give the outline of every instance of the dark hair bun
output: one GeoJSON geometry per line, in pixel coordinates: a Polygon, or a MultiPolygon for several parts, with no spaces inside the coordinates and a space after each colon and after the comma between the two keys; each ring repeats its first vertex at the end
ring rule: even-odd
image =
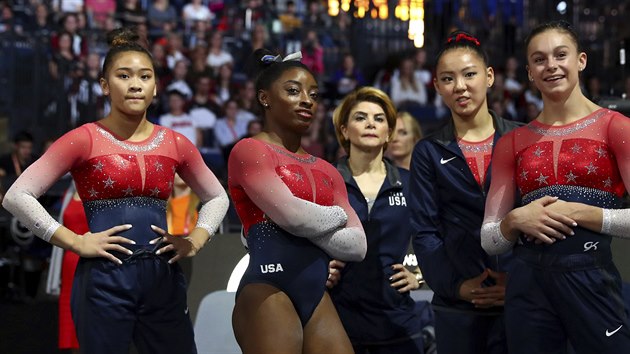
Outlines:
{"type": "Polygon", "coordinates": [[[136,32],[130,29],[126,28],[118,28],[120,29],[115,29],[111,31],[107,34],[107,42],[111,48],[121,46],[126,46],[131,45],[138,44],[140,37],[136,32]]]}
{"type": "Polygon", "coordinates": [[[272,60],[262,60],[266,58],[271,58],[276,56],[276,54],[264,48],[259,48],[254,51],[249,57],[246,62],[244,69],[245,73],[250,77],[253,78],[257,77],[259,73],[263,70],[276,62],[272,60]]]}

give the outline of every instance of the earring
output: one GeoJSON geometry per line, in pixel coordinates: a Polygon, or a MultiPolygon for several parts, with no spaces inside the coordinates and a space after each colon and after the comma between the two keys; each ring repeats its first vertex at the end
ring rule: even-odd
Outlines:
{"type": "Polygon", "coordinates": [[[263,105],[265,108],[269,108],[269,104],[267,103],[263,103],[263,105]]]}

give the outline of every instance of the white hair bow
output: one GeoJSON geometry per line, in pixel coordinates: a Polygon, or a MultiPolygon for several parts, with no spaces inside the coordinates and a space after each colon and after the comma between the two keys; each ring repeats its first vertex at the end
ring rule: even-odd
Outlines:
{"type": "Polygon", "coordinates": [[[301,51],[300,51],[293,53],[289,54],[283,58],[282,57],[281,55],[274,56],[272,55],[264,55],[261,59],[261,61],[267,64],[274,62],[296,61],[301,61],[302,57],[302,55],[301,51]]]}

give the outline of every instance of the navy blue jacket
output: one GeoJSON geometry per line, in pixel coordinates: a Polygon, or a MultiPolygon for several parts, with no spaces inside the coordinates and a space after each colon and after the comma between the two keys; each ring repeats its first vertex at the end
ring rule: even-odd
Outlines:
{"type": "Polygon", "coordinates": [[[415,303],[408,292],[402,294],[390,285],[389,277],[393,275],[392,265],[402,263],[408,249],[411,235],[409,226],[410,210],[408,206],[408,183],[409,172],[394,166],[385,160],[387,176],[369,213],[366,200],[355,181],[348,166],[347,159],[343,157],[336,166],[346,183],[349,201],[361,221],[367,237],[367,255],[362,262],[347,264],[343,271],[340,283],[331,290],[331,295],[348,335],[354,344],[369,344],[404,338],[421,332],[421,317],[414,310],[415,303]]]}
{"type": "MultiPolygon", "coordinates": [[[[444,127],[416,144],[412,155],[409,202],[412,213],[411,223],[413,235],[412,244],[425,280],[434,292],[433,304],[438,307],[455,307],[459,309],[483,312],[496,312],[497,308],[486,310],[476,310],[473,305],[459,298],[459,288],[462,282],[479,275],[487,268],[497,271],[505,271],[510,255],[488,256],[482,248],[480,241],[480,230],[483,220],[486,197],[491,178],[489,169],[482,188],[476,181],[456,140],[454,123],[450,120],[444,127]]],[[[501,136],[521,124],[505,120],[491,111],[495,129],[494,145],[501,136]]]]}

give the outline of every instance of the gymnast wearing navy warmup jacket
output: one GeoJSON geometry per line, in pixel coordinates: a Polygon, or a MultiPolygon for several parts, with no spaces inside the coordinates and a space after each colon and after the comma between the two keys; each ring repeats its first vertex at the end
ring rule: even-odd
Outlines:
{"type": "Polygon", "coordinates": [[[437,56],[434,86],[451,112],[451,119],[442,129],[420,141],[416,146],[412,155],[410,189],[410,205],[412,212],[413,247],[425,279],[435,294],[432,303],[435,314],[437,349],[439,354],[459,354],[506,353],[503,313],[504,285],[509,257],[489,257],[481,247],[479,235],[483,217],[486,192],[490,184],[489,168],[494,144],[503,134],[516,127],[515,123],[505,120],[488,110],[487,92],[494,82],[494,72],[478,39],[465,32],[455,32],[450,35],[437,56]]]}
{"type": "Polygon", "coordinates": [[[580,354],[611,354],[630,353],[630,329],[621,294],[621,278],[611,258],[611,237],[630,238],[630,209],[622,209],[622,198],[630,187],[630,119],[617,112],[599,107],[584,96],[579,85],[579,74],[586,68],[587,56],[580,48],[577,35],[568,23],[562,21],[543,24],[533,29],[526,41],[528,75],[543,95],[544,109],[534,121],[505,135],[496,145],[492,172],[494,177],[489,191],[481,236],[484,249],[493,255],[512,250],[515,255],[507,285],[505,313],[509,353],[567,353],[567,342],[580,354]],[[522,202],[513,197],[517,191],[522,202]]]}
{"type": "Polygon", "coordinates": [[[366,233],[368,248],[366,258],[361,262],[348,264],[342,271],[341,280],[330,292],[340,317],[357,354],[378,353],[405,354],[423,353],[422,326],[420,315],[414,311],[415,303],[408,292],[419,288],[419,282],[415,275],[402,265],[410,240],[408,197],[408,171],[397,167],[382,157],[387,144],[392,138],[396,121],[396,111],[390,99],[383,91],[370,87],[364,87],[347,95],[335,111],[333,120],[338,140],[349,156],[339,160],[337,168],[346,182],[350,204],[357,213],[366,233]]]}
{"type": "Polygon", "coordinates": [[[146,118],[147,108],[156,94],[156,77],[151,54],[138,43],[139,36],[132,31],[121,29],[109,33],[111,46],[103,65],[103,77],[99,80],[104,94],[110,97],[112,109],[108,116],[96,122],[83,125],[62,136],[33,164],[18,179],[7,193],[2,205],[38,236],[62,248],[71,250],[80,255],[72,290],[71,308],[81,352],[92,354],[128,353],[132,340],[140,353],[196,353],[193,328],[189,317],[186,296],[186,281],[177,260],[195,255],[215,232],[227,211],[228,199],[224,189],[206,165],[193,143],[177,132],[150,123],[146,118]],[[84,206],[90,231],[81,236],[61,225],[51,217],[37,200],[53,183],[69,171],[71,173],[84,206]],[[201,199],[202,205],[196,226],[187,237],[175,237],[167,234],[166,205],[172,189],[175,172],[179,174],[201,199]]]}

